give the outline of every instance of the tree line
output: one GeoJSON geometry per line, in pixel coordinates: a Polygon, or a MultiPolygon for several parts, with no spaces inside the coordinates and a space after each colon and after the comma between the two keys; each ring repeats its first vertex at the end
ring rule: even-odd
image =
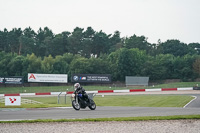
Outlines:
{"type": "Polygon", "coordinates": [[[187,44],[177,40],[168,40],[162,43],[159,39],[157,43],[152,44],[148,42],[148,38],[144,36],[138,36],[134,35],[130,37],[121,37],[119,31],[115,31],[114,34],[107,34],[102,31],[96,31],[90,27],[85,30],[82,28],[77,27],[71,32],[65,31],[59,34],[54,34],[47,26],[43,29],[41,28],[36,32],[29,27],[23,30],[20,28],[13,28],[10,32],[6,29],[0,32],[0,76],[23,76],[27,77],[27,73],[33,73],[66,74],[70,75],[74,73],[89,74],[112,74],[112,81],[124,81],[125,76],[149,76],[151,80],[174,79],[181,79],[184,81],[193,80],[199,77],[200,69],[200,43],[191,43],[187,44]]]}

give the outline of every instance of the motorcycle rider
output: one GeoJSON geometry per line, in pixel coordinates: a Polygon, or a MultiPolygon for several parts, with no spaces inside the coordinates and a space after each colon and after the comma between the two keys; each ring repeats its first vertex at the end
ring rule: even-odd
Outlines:
{"type": "Polygon", "coordinates": [[[86,92],[85,93],[85,89],[82,87],[81,87],[79,83],[75,83],[74,86],[74,90],[75,88],[74,94],[78,94],[78,95],[83,97],[84,98],[90,103],[90,100],[86,92]]]}

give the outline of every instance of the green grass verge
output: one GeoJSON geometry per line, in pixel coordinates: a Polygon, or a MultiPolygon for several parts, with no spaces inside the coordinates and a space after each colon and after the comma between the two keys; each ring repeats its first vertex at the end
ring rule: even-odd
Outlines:
{"type": "MultiPolygon", "coordinates": [[[[106,95],[103,97],[100,95],[94,97],[94,100],[97,106],[123,106],[142,107],[182,107],[186,105],[187,103],[193,99],[193,97],[185,95],[106,95]]],[[[20,106],[13,106],[11,107],[20,108],[37,108],[56,107],[62,107],[71,106],[71,101],[70,97],[67,97],[67,104],[65,104],[65,97],[63,96],[64,97],[60,97],[60,104],[57,103],[57,97],[28,97],[24,99],[28,99],[36,101],[43,103],[44,104],[23,104],[20,106]]],[[[4,103],[0,103],[0,107],[3,108],[10,108],[10,106],[5,106],[4,103]]]]}
{"type": "Polygon", "coordinates": [[[200,115],[178,115],[174,116],[153,116],[137,117],[122,117],[106,118],[96,118],[80,119],[60,119],[56,120],[50,119],[44,119],[30,120],[26,120],[10,121],[0,121],[0,123],[32,123],[41,122],[45,123],[50,122],[98,122],[115,121],[140,121],[157,120],[175,120],[192,119],[200,119],[200,115]]]}
{"type": "Polygon", "coordinates": [[[98,107],[99,106],[126,106],[143,107],[182,107],[186,105],[187,103],[193,99],[193,97],[184,95],[134,95],[116,96],[107,96],[107,95],[103,97],[99,96],[96,96],[94,99],[98,107]]]}

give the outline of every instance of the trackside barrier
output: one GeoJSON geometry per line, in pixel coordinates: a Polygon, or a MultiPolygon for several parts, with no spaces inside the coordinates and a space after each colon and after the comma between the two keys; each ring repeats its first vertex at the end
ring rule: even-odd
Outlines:
{"type": "Polygon", "coordinates": [[[157,88],[155,89],[146,89],[145,91],[149,92],[162,91],[162,89],[161,88],[157,88]]]}
{"type": "Polygon", "coordinates": [[[114,90],[114,93],[125,93],[130,92],[130,90],[114,90]]]}
{"type": "MultiPolygon", "coordinates": [[[[178,91],[193,90],[193,87],[188,87],[186,88],[164,88],[148,89],[138,89],[122,90],[104,90],[90,91],[86,91],[86,93],[96,93],[94,94],[99,93],[125,93],[134,92],[132,93],[137,92],[148,92],[163,91],[178,91]]],[[[42,95],[59,95],[61,93],[66,95],[69,94],[73,94],[73,91],[68,91],[70,92],[66,91],[68,92],[55,92],[39,93],[26,93],[10,94],[0,94],[0,97],[9,96],[27,96],[42,95]]]]}
{"type": "Polygon", "coordinates": [[[193,90],[193,87],[188,87],[190,88],[177,88],[178,92],[180,90],[193,90]]]}

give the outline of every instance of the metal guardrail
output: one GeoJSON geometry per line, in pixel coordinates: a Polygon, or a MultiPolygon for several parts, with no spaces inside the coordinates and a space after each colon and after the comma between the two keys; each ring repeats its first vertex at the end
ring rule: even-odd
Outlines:
{"type": "MultiPolygon", "coordinates": [[[[67,88],[65,95],[65,103],[66,105],[67,99],[68,90],[67,88]]],[[[58,105],[60,102],[60,95],[64,92],[60,92],[58,95],[58,99],[57,97],[58,101],[58,105]]]]}

